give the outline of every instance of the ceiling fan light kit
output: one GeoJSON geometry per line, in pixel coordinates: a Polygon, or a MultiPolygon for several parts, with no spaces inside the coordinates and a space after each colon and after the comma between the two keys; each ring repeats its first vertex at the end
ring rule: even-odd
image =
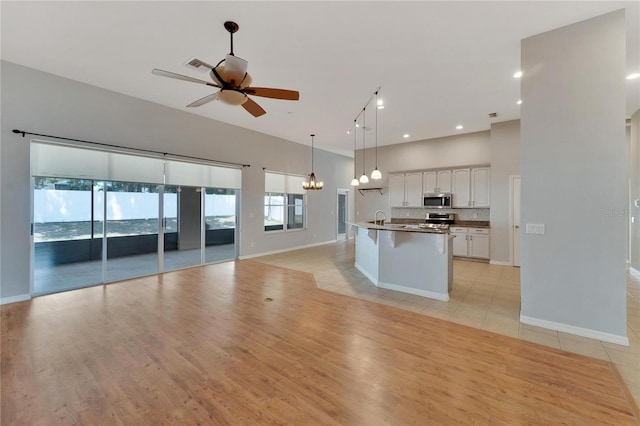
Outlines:
{"type": "Polygon", "coordinates": [[[263,116],[267,112],[247,95],[250,95],[283,100],[299,101],[299,92],[291,90],[259,87],[251,87],[252,79],[247,72],[248,61],[236,56],[233,51],[233,34],[239,30],[239,26],[234,22],[228,21],[223,24],[225,28],[230,34],[230,53],[214,67],[194,57],[190,62],[194,62],[211,69],[210,74],[211,82],[206,81],[159,69],[153,69],[152,74],[177,79],[219,88],[220,90],[191,103],[186,107],[198,107],[215,100],[219,100],[227,105],[241,105],[244,109],[255,117],[263,116]]]}

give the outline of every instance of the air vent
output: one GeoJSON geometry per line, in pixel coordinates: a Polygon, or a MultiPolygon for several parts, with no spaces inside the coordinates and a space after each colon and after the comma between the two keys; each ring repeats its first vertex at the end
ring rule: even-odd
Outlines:
{"type": "Polygon", "coordinates": [[[498,114],[495,112],[490,113],[488,114],[490,118],[496,118],[498,114]]]}
{"type": "Polygon", "coordinates": [[[185,64],[188,68],[193,69],[199,71],[203,73],[210,71],[210,69],[207,64],[196,58],[193,58],[188,61],[185,64]]]}

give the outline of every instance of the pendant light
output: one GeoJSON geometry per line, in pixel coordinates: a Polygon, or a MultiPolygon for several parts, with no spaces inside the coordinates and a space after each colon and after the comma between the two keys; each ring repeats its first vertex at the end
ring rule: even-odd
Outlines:
{"type": "Polygon", "coordinates": [[[355,119],[353,128],[354,134],[354,177],[352,181],[351,182],[351,186],[355,186],[353,187],[359,186],[359,182],[357,177],[356,176],[356,139],[357,133],[356,128],[357,130],[357,124],[355,119]]]}
{"type": "Polygon", "coordinates": [[[311,134],[312,141],[311,146],[311,151],[312,163],[311,172],[308,176],[308,179],[302,183],[303,189],[308,190],[321,190],[323,187],[323,182],[317,180],[314,171],[314,140],[315,134],[311,134]]]}
{"type": "Polygon", "coordinates": [[[369,180],[365,172],[365,145],[366,123],[366,106],[363,110],[363,155],[362,153],[363,161],[363,172],[359,180],[360,183],[365,184],[369,182],[369,180]]]}
{"type": "Polygon", "coordinates": [[[379,89],[375,93],[376,98],[375,121],[375,168],[371,174],[371,180],[378,180],[382,178],[382,174],[378,168],[378,162],[377,164],[378,156],[378,142],[377,138],[378,134],[378,111],[380,104],[378,99],[378,95],[379,89]]]}

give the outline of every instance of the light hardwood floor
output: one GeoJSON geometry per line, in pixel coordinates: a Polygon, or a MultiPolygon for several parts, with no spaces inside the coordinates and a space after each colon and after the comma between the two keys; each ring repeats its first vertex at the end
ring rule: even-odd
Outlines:
{"type": "Polygon", "coordinates": [[[560,349],[612,362],[616,365],[636,402],[640,404],[640,277],[627,276],[627,310],[629,347],[609,343],[519,323],[520,305],[520,269],[462,260],[454,260],[454,282],[450,301],[444,302],[375,287],[367,278],[354,267],[355,253],[353,240],[256,258],[257,261],[313,273],[319,288],[392,306],[437,318],[560,349]]]}
{"type": "MultiPolygon", "coordinates": [[[[1,424],[296,424],[392,425],[415,424],[638,424],[638,418],[612,363],[447,321],[388,305],[318,289],[313,274],[254,261],[238,261],[201,267],[47,296],[1,307],[1,424]]],[[[331,245],[348,261],[350,244],[331,245]]],[[[325,258],[317,262],[338,268],[338,261],[325,258]]]]}

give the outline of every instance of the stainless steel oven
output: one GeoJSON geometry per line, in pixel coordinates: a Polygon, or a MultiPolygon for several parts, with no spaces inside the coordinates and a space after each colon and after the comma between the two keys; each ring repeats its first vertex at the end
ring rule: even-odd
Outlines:
{"type": "Polygon", "coordinates": [[[431,208],[451,208],[452,204],[452,193],[425,193],[423,197],[423,206],[431,208]]]}

